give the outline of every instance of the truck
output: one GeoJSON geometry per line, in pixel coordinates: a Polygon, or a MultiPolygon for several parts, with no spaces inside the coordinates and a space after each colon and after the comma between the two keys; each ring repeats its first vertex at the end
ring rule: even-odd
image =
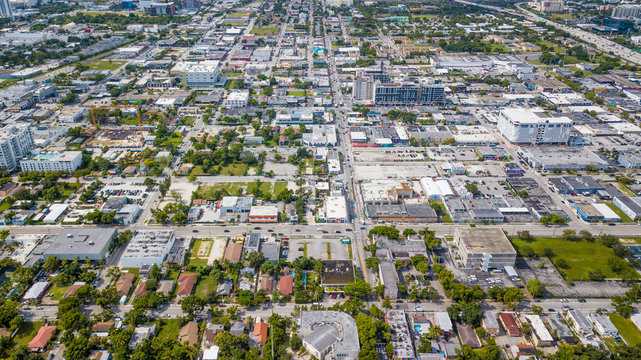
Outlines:
{"type": "Polygon", "coordinates": [[[343,244],[351,244],[351,240],[348,238],[341,238],[340,241],[343,244]]]}

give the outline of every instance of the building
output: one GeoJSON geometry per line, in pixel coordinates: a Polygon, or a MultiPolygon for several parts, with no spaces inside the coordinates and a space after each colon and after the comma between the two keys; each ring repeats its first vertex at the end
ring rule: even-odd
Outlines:
{"type": "Polygon", "coordinates": [[[325,202],[323,208],[323,215],[321,220],[331,223],[345,223],[349,221],[347,206],[346,200],[344,196],[329,196],[325,198],[325,202]]]}
{"type": "Polygon", "coordinates": [[[115,228],[87,228],[75,227],[73,228],[63,228],[62,232],[53,238],[53,240],[49,246],[43,253],[43,258],[56,257],[60,259],[74,260],[75,259],[84,260],[88,259],[93,261],[106,260],[117,236],[117,232],[115,228]]]}
{"type": "Polygon", "coordinates": [[[189,346],[194,346],[198,344],[199,336],[199,328],[198,323],[194,322],[195,321],[190,321],[184,326],[180,329],[178,337],[178,342],[182,344],[186,344],[189,346]]]}
{"type": "Polygon", "coordinates": [[[24,123],[16,123],[0,129],[0,168],[5,168],[9,171],[14,171],[18,166],[19,160],[31,152],[35,147],[30,128],[30,124],[24,123]]]}
{"type": "Polygon", "coordinates": [[[485,311],[483,316],[482,325],[488,334],[493,335],[498,335],[500,331],[498,322],[494,313],[490,311],[485,311]]]}
{"type": "Polygon", "coordinates": [[[37,334],[34,337],[28,344],[27,347],[29,351],[36,352],[44,352],[46,349],[46,347],[53,335],[56,330],[56,326],[41,326],[38,330],[37,334]]]}
{"type": "Polygon", "coordinates": [[[20,160],[19,164],[22,171],[63,171],[72,172],[78,169],[82,163],[82,153],[79,151],[66,151],[61,153],[55,152],[45,152],[33,154],[24,159],[20,160]]]}
{"type": "Polygon", "coordinates": [[[618,329],[616,327],[607,315],[593,313],[589,315],[589,319],[592,323],[597,331],[601,336],[615,336],[619,335],[618,329]]]}
{"type": "Polygon", "coordinates": [[[453,325],[448,313],[446,312],[435,312],[434,315],[434,324],[440,328],[443,332],[444,334],[449,335],[453,334],[453,329],[454,331],[453,325]]]}
{"type": "Polygon", "coordinates": [[[161,266],[169,254],[174,244],[175,240],[174,230],[138,230],[130,241],[121,257],[121,266],[127,268],[138,268],[144,265],[154,265],[161,266]]]}
{"type": "Polygon", "coordinates": [[[233,91],[227,95],[223,102],[223,106],[226,108],[242,108],[247,107],[249,99],[249,91],[233,91]]]}
{"type": "Polygon", "coordinates": [[[374,82],[369,78],[365,78],[360,74],[356,76],[353,83],[352,96],[354,101],[373,101],[374,95],[374,82]]]}
{"type": "Polygon", "coordinates": [[[257,322],[254,326],[253,335],[252,339],[257,346],[262,346],[266,344],[268,334],[269,326],[267,323],[261,322],[257,322]]]}
{"type": "Polygon", "coordinates": [[[623,4],[625,5],[620,5],[613,8],[611,16],[614,18],[625,18],[627,19],[634,18],[632,19],[641,17],[641,4],[623,4]]]}
{"type": "Polygon", "coordinates": [[[336,146],[337,144],[336,127],[333,125],[311,125],[311,132],[307,132],[303,134],[302,139],[302,144],[309,146],[336,146]]]}
{"type": "Polygon", "coordinates": [[[260,233],[248,233],[245,235],[244,248],[244,253],[247,254],[254,252],[258,252],[260,251],[261,239],[260,233]]]}
{"type": "Polygon", "coordinates": [[[196,11],[200,10],[202,5],[200,0],[182,0],[182,7],[183,9],[192,10],[196,10],[196,11]]]}
{"type": "Polygon", "coordinates": [[[156,330],[156,324],[149,325],[140,325],[135,328],[131,337],[128,344],[129,349],[132,350],[136,348],[142,344],[144,340],[151,338],[155,334],[156,330]]]}
{"type": "Polygon", "coordinates": [[[544,347],[551,346],[553,342],[553,337],[547,329],[545,325],[539,315],[525,315],[525,318],[530,322],[534,335],[532,338],[535,346],[540,347],[544,347]]]}
{"type": "Polygon", "coordinates": [[[219,61],[211,60],[207,61],[203,61],[195,63],[189,63],[185,65],[184,74],[187,86],[192,87],[203,87],[208,88],[216,86],[218,84],[220,75],[219,61]]]}
{"type": "Polygon", "coordinates": [[[637,220],[641,218],[641,197],[615,196],[613,199],[613,204],[617,206],[620,210],[633,220],[637,220]]]}
{"type": "Polygon", "coordinates": [[[278,284],[279,292],[284,296],[292,295],[293,293],[293,288],[294,280],[292,275],[285,275],[280,277],[278,284]]]}
{"type": "Polygon", "coordinates": [[[121,274],[116,283],[116,294],[119,296],[127,296],[132,288],[134,281],[136,277],[135,274],[129,272],[121,274]]]}
{"type": "Polygon", "coordinates": [[[254,198],[251,196],[239,196],[241,197],[233,196],[226,196],[221,199],[220,205],[220,213],[246,213],[250,212],[253,202],[254,198]]]}
{"type": "Polygon", "coordinates": [[[592,223],[600,222],[604,220],[604,218],[600,211],[597,210],[592,204],[584,203],[574,203],[573,206],[574,209],[577,214],[582,220],[587,222],[592,223]]]}
{"type": "Polygon", "coordinates": [[[562,340],[569,344],[575,344],[577,341],[569,326],[559,318],[550,317],[547,320],[551,330],[556,333],[557,337],[562,340]]]}
{"type": "Polygon", "coordinates": [[[224,257],[224,259],[234,263],[239,261],[242,259],[243,249],[243,244],[239,243],[232,243],[227,246],[224,257]]]}
{"type": "Polygon", "coordinates": [[[505,266],[514,266],[516,258],[516,252],[506,235],[501,229],[495,228],[482,229],[480,228],[457,228],[455,232],[454,243],[458,248],[459,260],[466,269],[481,269],[486,272],[489,269],[501,269],[505,266]]]}
{"type": "Polygon", "coordinates": [[[592,330],[592,325],[585,316],[580,310],[568,310],[566,317],[571,320],[572,327],[578,335],[583,336],[589,335],[593,333],[592,330]]]}
{"type": "Polygon", "coordinates": [[[332,311],[302,311],[298,323],[298,334],[303,341],[303,345],[308,352],[319,360],[332,359],[357,360],[360,349],[357,326],[353,318],[344,312],[332,311]]]}
{"type": "Polygon", "coordinates": [[[385,285],[384,293],[384,297],[388,297],[391,299],[398,299],[398,282],[399,282],[397,270],[394,262],[384,260],[379,263],[379,274],[380,284],[385,285]]]}
{"type": "Polygon", "coordinates": [[[409,330],[408,324],[404,310],[389,310],[385,315],[385,321],[390,327],[390,342],[393,348],[393,359],[406,360],[415,359],[415,354],[413,344],[412,336],[409,330]]]}
{"type": "Polygon", "coordinates": [[[151,7],[150,7],[152,16],[153,15],[175,15],[176,13],[175,7],[174,3],[151,3],[151,7]]]}
{"type": "Polygon", "coordinates": [[[441,85],[408,82],[400,83],[382,83],[379,81],[375,81],[373,86],[374,98],[374,104],[381,106],[401,106],[416,105],[441,106],[446,104],[445,88],[441,85]]]}
{"type": "Polygon", "coordinates": [[[13,15],[11,6],[9,0],[0,0],[0,17],[5,18],[13,18],[13,15]]]}
{"type": "Polygon", "coordinates": [[[197,278],[197,274],[193,273],[181,273],[177,280],[178,284],[178,288],[175,295],[179,298],[183,298],[189,296],[192,292],[197,278]]]}
{"type": "Polygon", "coordinates": [[[567,144],[570,134],[573,121],[567,117],[547,117],[542,113],[538,113],[529,109],[519,108],[508,108],[500,111],[498,119],[497,127],[501,134],[509,141],[516,144],[530,144],[534,145],[545,144],[567,144]]]}
{"type": "Polygon", "coordinates": [[[589,166],[601,170],[607,169],[611,167],[609,163],[593,152],[585,147],[566,147],[562,146],[538,147],[523,147],[518,151],[522,157],[531,167],[545,171],[549,171],[553,169],[569,170],[582,170],[589,166]]]}
{"type": "Polygon", "coordinates": [[[249,223],[278,223],[278,207],[271,205],[263,205],[261,206],[251,206],[249,214],[249,223]]]}
{"type": "MultiPolygon", "coordinates": [[[[332,290],[343,288],[348,284],[354,282],[355,278],[353,260],[323,260],[323,275],[321,285],[324,288],[332,288],[332,290]]],[[[329,292],[331,290],[325,290],[329,292]]]]}
{"type": "Polygon", "coordinates": [[[38,300],[42,299],[52,284],[46,281],[38,281],[33,284],[26,292],[23,297],[23,301],[29,302],[38,300]]]}
{"type": "Polygon", "coordinates": [[[474,330],[470,325],[464,324],[457,324],[456,326],[459,337],[461,343],[469,346],[473,348],[477,348],[481,347],[481,343],[477,335],[474,330]]]}
{"type": "Polygon", "coordinates": [[[564,8],[564,1],[562,0],[539,0],[538,5],[538,11],[545,13],[558,13],[563,12],[564,8]]]}
{"type": "Polygon", "coordinates": [[[505,330],[508,335],[512,337],[521,337],[521,332],[520,327],[511,313],[499,313],[499,319],[505,330]]]}

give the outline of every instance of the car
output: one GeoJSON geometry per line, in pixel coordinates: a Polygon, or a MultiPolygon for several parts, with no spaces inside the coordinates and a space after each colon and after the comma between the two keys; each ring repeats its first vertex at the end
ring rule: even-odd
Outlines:
{"type": "Polygon", "coordinates": [[[304,251],[304,249],[305,248],[302,247],[298,248],[298,251],[304,251]]]}
{"type": "Polygon", "coordinates": [[[348,228],[344,231],[350,232],[354,231],[350,228],[348,228]]]}
{"type": "Polygon", "coordinates": [[[570,300],[564,298],[559,300],[563,303],[568,303],[569,301],[570,300]]]}
{"type": "Polygon", "coordinates": [[[401,300],[397,300],[396,303],[403,303],[403,301],[401,300]]]}
{"type": "Polygon", "coordinates": [[[254,226],[254,230],[261,230],[261,227],[256,226],[255,228],[254,226]]]}
{"type": "Polygon", "coordinates": [[[336,230],[335,233],[339,234],[342,232],[340,230],[336,230]]]}
{"type": "Polygon", "coordinates": [[[298,256],[298,259],[302,259],[303,258],[302,254],[301,256],[298,256]]]}
{"type": "Polygon", "coordinates": [[[200,231],[196,229],[195,229],[191,231],[194,233],[198,233],[200,231]]]}
{"type": "Polygon", "coordinates": [[[23,310],[29,310],[32,308],[28,307],[23,307],[23,310]]]}
{"type": "Polygon", "coordinates": [[[548,311],[551,312],[556,312],[556,310],[551,308],[549,308],[548,311]]]}
{"type": "Polygon", "coordinates": [[[36,310],[43,310],[43,307],[36,307],[36,310]]]}
{"type": "Polygon", "coordinates": [[[231,231],[227,229],[226,230],[225,228],[224,233],[228,233],[231,231]]]}
{"type": "Polygon", "coordinates": [[[295,232],[299,232],[302,230],[298,229],[295,229],[295,232]]]}
{"type": "Polygon", "coordinates": [[[616,226],[616,224],[614,223],[609,223],[606,225],[611,226],[616,226]]]}
{"type": "Polygon", "coordinates": [[[329,232],[326,230],[322,230],[322,231],[323,234],[327,234],[329,232]]]}
{"type": "Polygon", "coordinates": [[[586,299],[582,298],[577,300],[579,301],[578,302],[582,303],[586,303],[587,302],[586,299]]]}
{"type": "Polygon", "coordinates": [[[218,307],[220,308],[224,308],[227,307],[223,304],[218,304],[218,307]]]}
{"type": "Polygon", "coordinates": [[[365,230],[367,228],[363,226],[364,227],[360,227],[361,230],[365,230]]]}
{"type": "Polygon", "coordinates": [[[273,232],[275,230],[271,229],[266,230],[269,232],[273,232]]]}

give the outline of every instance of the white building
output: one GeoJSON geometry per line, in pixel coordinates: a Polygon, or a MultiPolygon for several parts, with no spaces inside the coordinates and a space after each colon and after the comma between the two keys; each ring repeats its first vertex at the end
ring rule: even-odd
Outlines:
{"type": "Polygon", "coordinates": [[[42,221],[45,223],[55,223],[60,216],[66,211],[69,206],[68,204],[54,204],[49,207],[49,211],[42,221]]]}
{"type": "Polygon", "coordinates": [[[121,266],[125,268],[139,268],[144,265],[156,265],[161,266],[166,259],[174,244],[175,240],[174,230],[141,230],[136,232],[134,236],[130,241],[121,257],[121,266]]]}
{"type": "Polygon", "coordinates": [[[618,330],[608,316],[594,313],[589,315],[589,319],[593,324],[598,333],[602,336],[615,336],[619,334],[618,330]]]}
{"type": "Polygon", "coordinates": [[[62,153],[56,152],[43,152],[34,154],[25,159],[20,160],[20,167],[22,171],[64,171],[71,172],[76,170],[82,165],[82,152],[78,151],[67,151],[62,153]]]}
{"type": "Polygon", "coordinates": [[[0,167],[4,167],[9,171],[13,171],[17,168],[20,159],[30,153],[34,146],[30,125],[26,123],[16,123],[0,129],[0,167]]]}
{"type": "Polygon", "coordinates": [[[213,87],[218,83],[220,74],[219,61],[202,61],[202,62],[186,64],[184,69],[186,84],[190,87],[213,87]]]}
{"type": "Polygon", "coordinates": [[[529,109],[519,108],[507,108],[500,111],[497,126],[502,135],[509,141],[516,144],[566,144],[569,138],[573,121],[567,117],[542,117],[537,113],[529,109]]]}
{"type": "Polygon", "coordinates": [[[624,5],[620,5],[613,8],[612,13],[612,17],[617,18],[637,18],[641,17],[641,4],[626,4],[624,5]]]}
{"type": "Polygon", "coordinates": [[[336,146],[337,144],[336,127],[333,125],[311,125],[311,133],[304,133],[302,139],[303,144],[309,146],[336,146]]]}
{"type": "Polygon", "coordinates": [[[230,93],[229,93],[225,100],[224,99],[223,106],[226,108],[240,108],[247,107],[249,99],[249,91],[235,91],[230,93]]]}
{"type": "Polygon", "coordinates": [[[330,7],[339,7],[343,6],[350,7],[352,6],[353,2],[352,0],[326,0],[326,5],[330,7]]]}
{"type": "Polygon", "coordinates": [[[425,196],[427,196],[429,200],[441,199],[454,196],[454,192],[446,179],[435,180],[431,178],[427,177],[425,178],[421,178],[420,182],[425,192],[425,196]]]}
{"type": "Polygon", "coordinates": [[[13,15],[11,7],[9,0],[0,0],[0,17],[5,18],[13,18],[13,15]]]}
{"type": "Polygon", "coordinates": [[[329,196],[325,199],[325,203],[323,208],[324,214],[324,219],[326,222],[339,223],[344,223],[348,221],[347,205],[346,200],[344,196],[329,196]]]}
{"type": "Polygon", "coordinates": [[[61,111],[58,115],[58,122],[72,123],[81,121],[85,113],[85,108],[74,107],[72,108],[66,108],[61,111]]]}

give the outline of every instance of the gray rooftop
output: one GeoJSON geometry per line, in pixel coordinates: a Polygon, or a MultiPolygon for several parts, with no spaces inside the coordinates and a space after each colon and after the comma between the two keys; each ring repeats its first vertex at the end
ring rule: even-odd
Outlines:
{"type": "Polygon", "coordinates": [[[115,228],[64,228],[53,240],[50,246],[44,251],[43,256],[45,259],[49,257],[54,256],[61,258],[69,258],[69,256],[81,258],[102,253],[105,248],[108,247],[116,232],[115,228]]]}
{"type": "Polygon", "coordinates": [[[350,357],[356,358],[360,349],[357,327],[353,318],[346,313],[335,311],[303,311],[300,316],[298,333],[304,340],[317,349],[325,349],[333,343],[334,345],[334,353],[346,354],[350,357]]]}
{"type": "Polygon", "coordinates": [[[516,252],[505,234],[501,229],[495,228],[489,228],[485,229],[477,228],[457,228],[456,233],[457,237],[460,236],[461,240],[468,249],[469,252],[494,253],[516,254],[516,252]]]}

